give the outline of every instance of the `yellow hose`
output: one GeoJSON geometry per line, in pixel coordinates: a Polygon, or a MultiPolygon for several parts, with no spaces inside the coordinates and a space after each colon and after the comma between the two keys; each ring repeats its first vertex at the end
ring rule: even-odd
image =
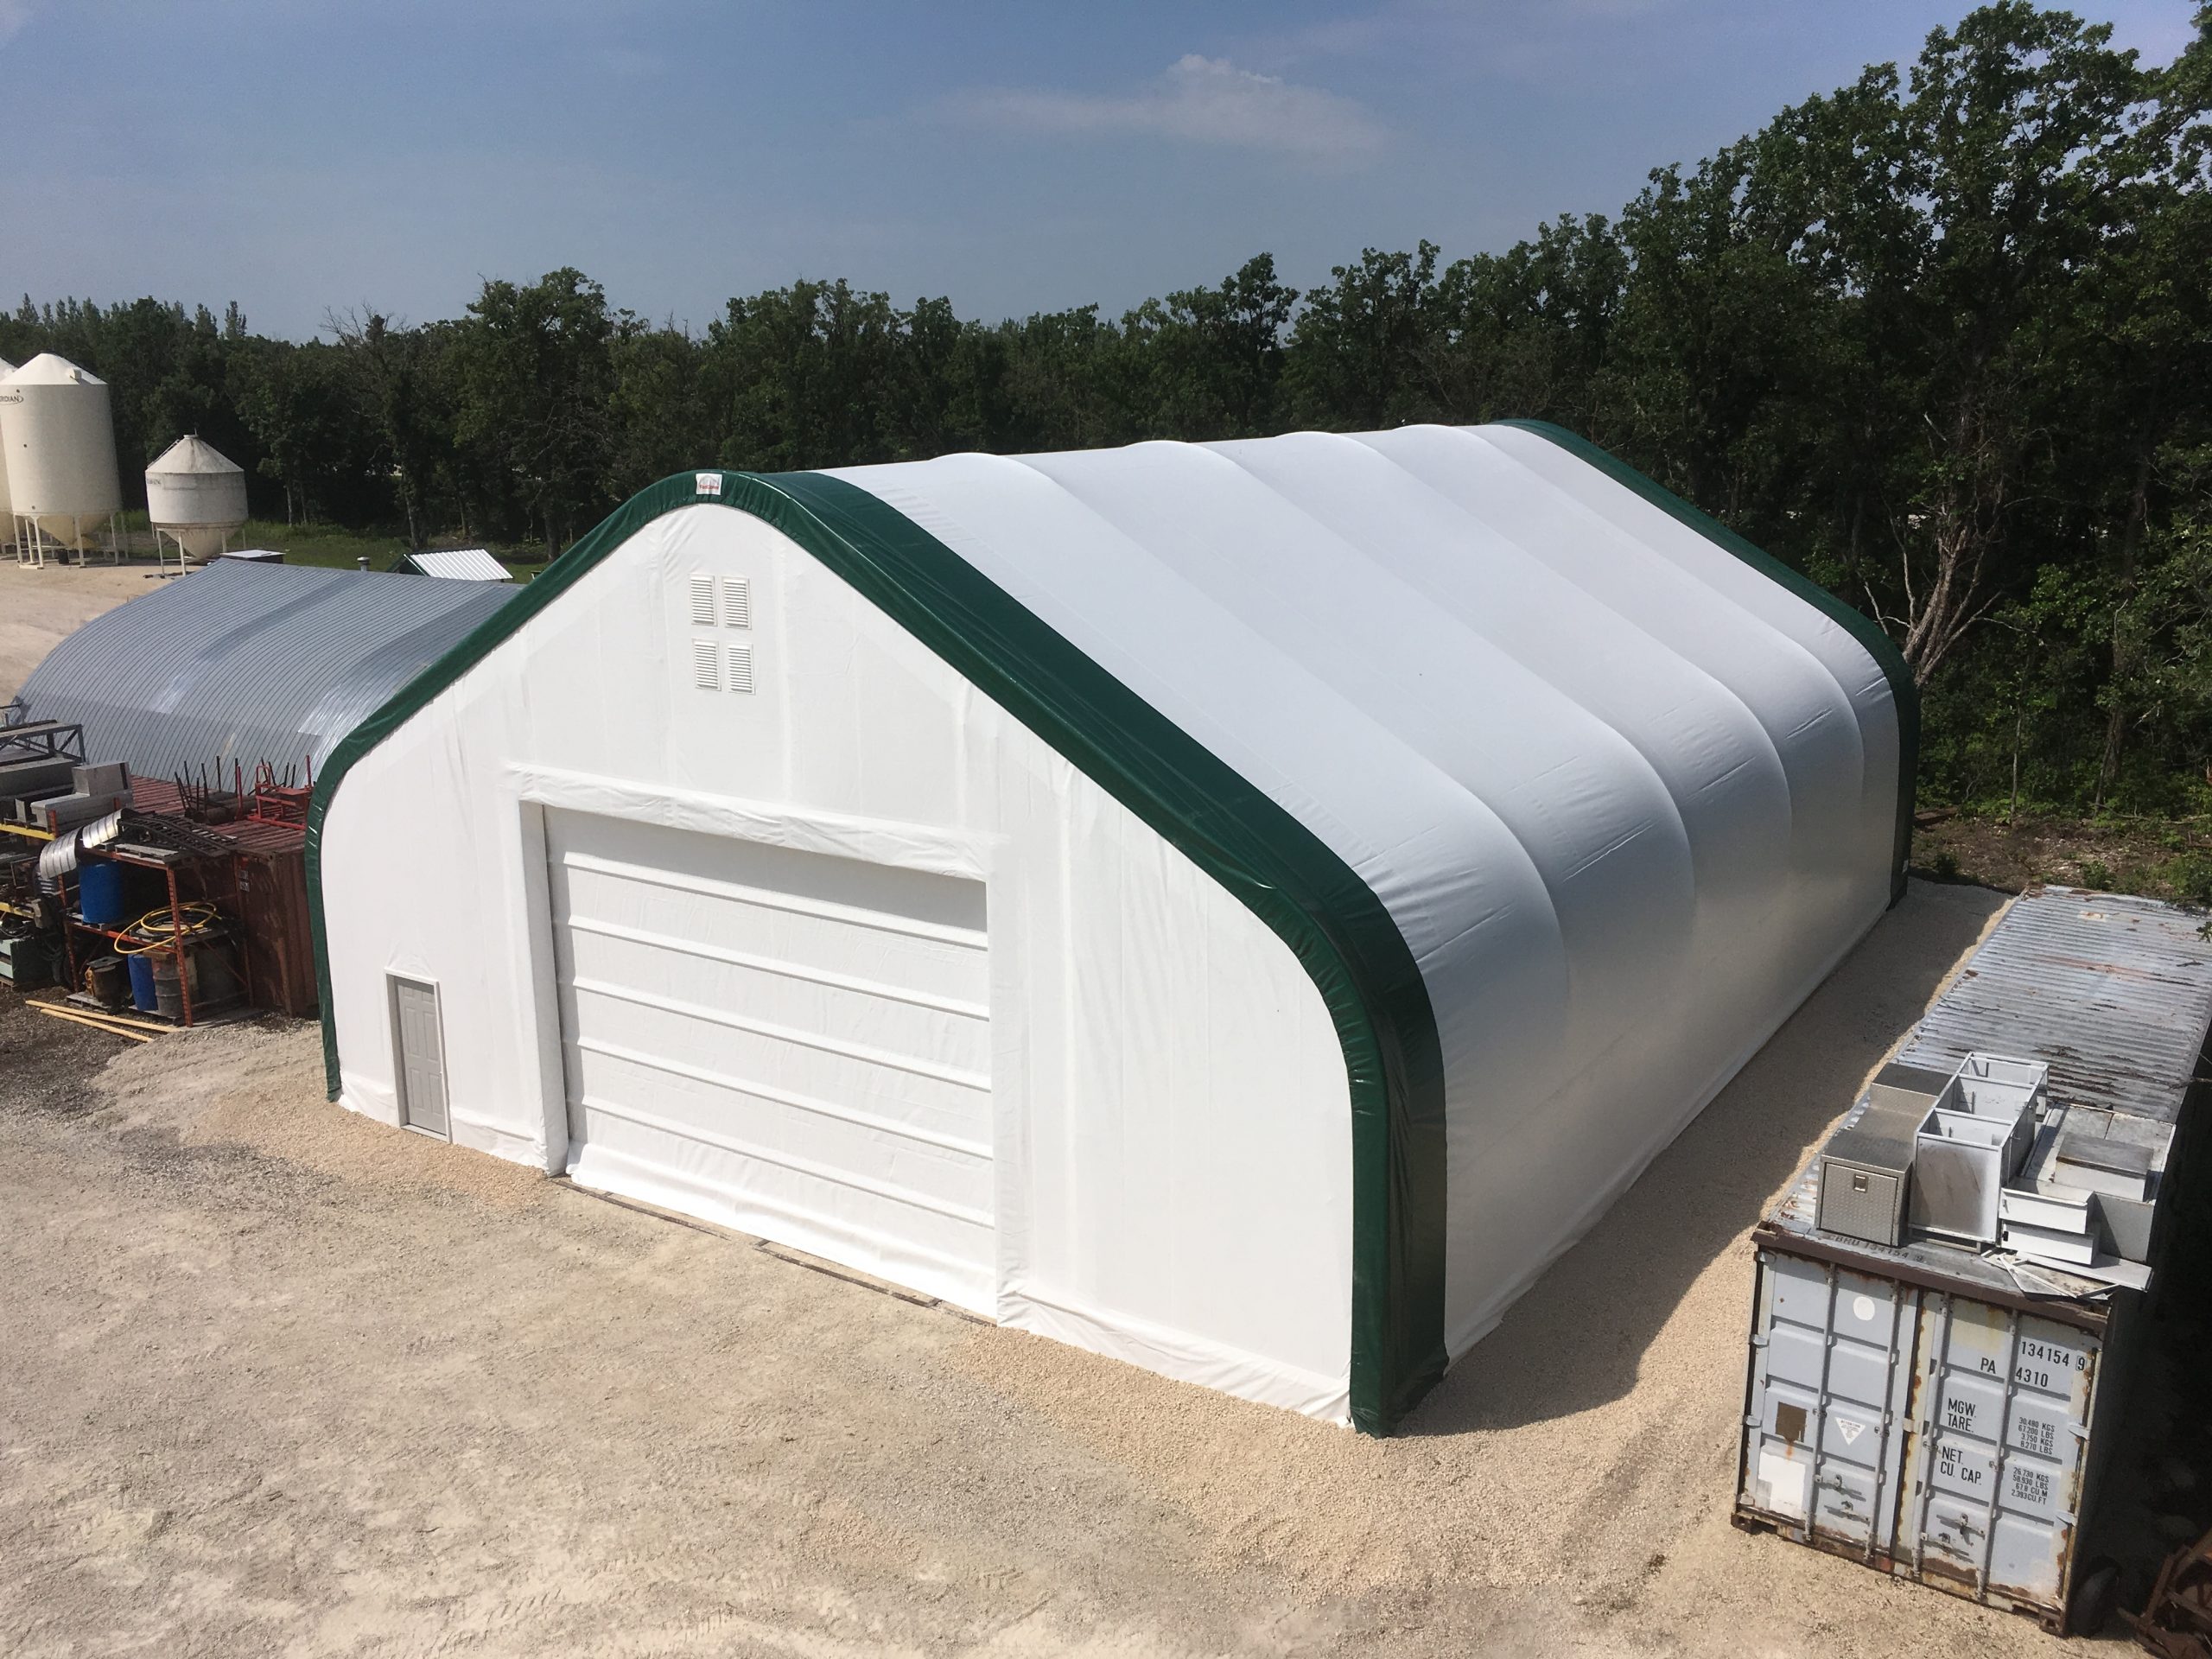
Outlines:
{"type": "Polygon", "coordinates": [[[173,928],[168,906],[160,906],[145,913],[112,943],[118,955],[130,956],[173,949],[177,939],[206,931],[220,918],[216,906],[205,901],[189,901],[177,906],[177,923],[173,928]]]}

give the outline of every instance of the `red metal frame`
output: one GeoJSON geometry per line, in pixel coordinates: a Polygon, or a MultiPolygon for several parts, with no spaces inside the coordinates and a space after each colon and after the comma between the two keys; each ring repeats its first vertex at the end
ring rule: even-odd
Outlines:
{"type": "MultiPolygon", "coordinates": [[[[79,857],[101,859],[135,868],[157,869],[163,874],[171,931],[167,944],[140,954],[170,954],[176,964],[180,1003],[179,1027],[191,1027],[195,1022],[187,941],[181,912],[184,901],[178,884],[178,862],[143,859],[105,849],[81,850],[79,857]]],[[[64,913],[63,943],[67,991],[71,995],[81,988],[79,967],[73,941],[78,933],[88,933],[112,943],[131,938],[129,931],[106,928],[81,920],[81,882],[64,878],[60,894],[64,913]]],[[[255,982],[251,943],[242,927],[233,927],[232,939],[237,947],[238,975],[243,999],[250,1006],[255,1006],[255,982]]],[[[229,866],[234,917],[243,912],[243,893],[237,857],[225,861],[229,866]]]]}

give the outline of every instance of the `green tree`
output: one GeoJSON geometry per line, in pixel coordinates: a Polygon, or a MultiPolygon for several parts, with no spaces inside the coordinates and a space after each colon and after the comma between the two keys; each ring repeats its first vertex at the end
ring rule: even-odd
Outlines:
{"type": "Polygon", "coordinates": [[[287,524],[325,517],[358,524],[375,511],[373,433],[359,405],[358,382],[342,352],[327,345],[255,340],[232,362],[226,391],[244,424],[255,438],[257,473],[279,486],[287,524]]]}
{"type": "Polygon", "coordinates": [[[1803,230],[1794,251],[1827,287],[1845,340],[1840,360],[1860,388],[1852,417],[1830,432],[1830,464],[1847,474],[1882,531],[1847,548],[1847,573],[1897,629],[1908,660],[1923,683],[1942,668],[1993,607],[2034,579],[2036,537],[2053,494],[2047,433],[2063,415],[2063,385],[2052,371],[2075,320],[2069,300],[2120,214],[2136,151],[2129,141],[2151,89],[2131,54],[2109,48],[2109,29],[2014,0],[2001,0],[1931,35],[1902,91],[1891,69],[1872,70],[1851,92],[1789,111],[1763,138],[1759,160],[1771,209],[1803,230]]]}
{"type": "Polygon", "coordinates": [[[360,406],[378,441],[378,458],[389,477],[412,547],[423,546],[442,457],[452,453],[457,414],[441,333],[395,325],[382,315],[363,307],[360,310],[328,315],[325,328],[339,342],[357,384],[360,406]]]}
{"type": "Polygon", "coordinates": [[[702,369],[709,397],[721,413],[719,458],[734,466],[771,472],[895,459],[884,424],[886,403],[898,384],[895,360],[900,348],[901,319],[886,294],[858,291],[842,280],[829,283],[805,281],[748,298],[734,298],[706,335],[702,369]]]}
{"type": "Polygon", "coordinates": [[[562,268],[526,286],[499,279],[487,282],[452,341],[455,443],[481,463],[475,474],[498,492],[487,508],[512,529],[534,524],[551,556],[609,503],[610,405],[617,325],[600,285],[572,268],[562,268]]]}
{"type": "Polygon", "coordinates": [[[1439,405],[1452,419],[1478,420],[1515,416],[1548,418],[1587,433],[1598,424],[1594,397],[1600,372],[1612,354],[1630,269],[1627,248],[1606,218],[1567,216],[1541,226],[1535,238],[1498,255],[1479,255],[1455,261],[1442,272],[1429,305],[1443,336],[1439,405]]]}
{"type": "Polygon", "coordinates": [[[1330,285],[1309,292],[1292,334],[1290,361],[1284,374],[1288,411],[1298,423],[1338,431],[1380,428],[1447,416],[1442,348],[1447,336],[1436,315],[1436,245],[1423,239],[1414,254],[1365,250],[1358,264],[1333,267],[1330,285]]]}
{"type": "Polygon", "coordinates": [[[1255,437],[1275,429],[1280,385],[1287,356],[1286,337],[1300,296],[1278,280],[1272,255],[1262,252],[1217,286],[1170,293],[1164,300],[1151,300],[1125,315],[1120,327],[1119,353],[1126,364],[1124,395],[1133,404],[1144,436],[1197,440],[1255,437]]]}

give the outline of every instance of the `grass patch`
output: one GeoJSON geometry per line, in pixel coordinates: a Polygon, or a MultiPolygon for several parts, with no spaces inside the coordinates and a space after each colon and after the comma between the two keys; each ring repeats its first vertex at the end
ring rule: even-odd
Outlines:
{"type": "Polygon", "coordinates": [[[2010,818],[1964,809],[1934,808],[1917,815],[1911,859],[1916,873],[1938,880],[1961,880],[2009,891],[2046,883],[2139,895],[2212,907],[2212,818],[2139,819],[2024,812],[2010,818]]]}
{"type": "MultiPolygon", "coordinates": [[[[366,556],[371,570],[386,571],[409,547],[404,537],[357,532],[327,525],[284,525],[262,521],[249,521],[233,543],[234,546],[272,549],[283,551],[288,563],[335,569],[356,569],[359,559],[366,556]]],[[[533,546],[506,548],[494,546],[488,549],[518,582],[527,582],[546,567],[542,549],[533,546]]],[[[463,545],[453,537],[438,537],[432,548],[463,545]]]]}
{"type": "Polygon", "coordinates": [[[232,539],[232,547],[281,550],[289,563],[332,569],[354,569],[365,556],[372,570],[383,570],[406,549],[404,537],[363,534],[327,525],[289,525],[251,519],[232,539]]]}
{"type": "MultiPolygon", "coordinates": [[[[371,571],[385,571],[409,548],[405,535],[354,531],[322,524],[287,524],[273,521],[250,520],[229,538],[231,548],[279,550],[288,564],[335,569],[357,569],[365,557],[371,571]]],[[[528,582],[547,566],[542,546],[526,544],[512,547],[492,546],[489,550],[517,582],[528,582]]],[[[123,526],[133,554],[150,556],[154,541],[146,513],[142,510],[123,514],[123,526]]],[[[458,539],[444,536],[433,542],[434,548],[463,545],[458,539]]]]}

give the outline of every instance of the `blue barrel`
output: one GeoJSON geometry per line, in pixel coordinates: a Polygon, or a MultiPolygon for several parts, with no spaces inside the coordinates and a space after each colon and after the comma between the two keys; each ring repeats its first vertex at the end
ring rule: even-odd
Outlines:
{"type": "Polygon", "coordinates": [[[149,955],[142,952],[127,957],[133,1004],[141,1011],[154,1012],[157,1007],[158,998],[153,964],[149,955]]]}
{"type": "Polygon", "coordinates": [[[93,861],[81,865],[79,875],[80,908],[84,921],[94,926],[120,929],[126,919],[125,871],[122,866],[105,861],[93,861]]]}

